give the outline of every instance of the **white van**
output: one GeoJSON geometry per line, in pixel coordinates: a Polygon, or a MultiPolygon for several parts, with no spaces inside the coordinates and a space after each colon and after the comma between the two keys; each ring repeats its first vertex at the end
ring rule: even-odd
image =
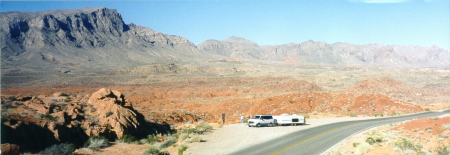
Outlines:
{"type": "Polygon", "coordinates": [[[253,127],[268,126],[276,126],[276,123],[272,116],[273,115],[256,115],[254,116],[250,119],[248,121],[248,126],[250,127],[255,126],[253,127]]]}
{"type": "Polygon", "coordinates": [[[305,120],[304,116],[293,114],[295,115],[283,114],[282,115],[278,115],[274,116],[273,117],[278,125],[293,125],[306,124],[306,120],[305,120]]]}

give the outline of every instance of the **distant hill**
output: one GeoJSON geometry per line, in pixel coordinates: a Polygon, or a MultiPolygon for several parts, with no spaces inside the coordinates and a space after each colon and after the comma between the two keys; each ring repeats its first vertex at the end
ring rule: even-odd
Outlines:
{"type": "Polygon", "coordinates": [[[83,71],[116,69],[126,67],[131,69],[141,66],[156,64],[186,63],[190,64],[194,63],[198,66],[207,66],[206,62],[215,59],[235,58],[235,60],[246,60],[283,61],[300,63],[338,65],[367,65],[429,67],[450,68],[450,51],[436,47],[402,46],[375,44],[357,45],[346,43],[340,43],[328,44],[324,42],[307,41],[299,44],[290,43],[281,45],[261,46],[249,40],[237,37],[232,37],[222,41],[214,40],[208,40],[196,46],[187,39],[179,36],[164,34],[145,27],[125,23],[119,13],[115,9],[101,8],[84,8],[71,10],[55,10],[36,12],[8,12],[0,13],[0,36],[2,40],[1,51],[2,74],[8,74],[28,72],[65,71],[79,70],[83,71]]]}
{"type": "Polygon", "coordinates": [[[200,50],[215,54],[232,57],[263,60],[278,61],[290,61],[323,64],[350,65],[391,66],[420,67],[425,67],[450,68],[450,51],[434,46],[430,47],[410,46],[404,46],[377,44],[358,45],[346,43],[338,43],[330,44],[323,42],[317,42],[309,40],[299,44],[268,45],[260,46],[252,41],[236,37],[232,37],[222,41],[212,40],[208,40],[197,46],[200,50]]]}

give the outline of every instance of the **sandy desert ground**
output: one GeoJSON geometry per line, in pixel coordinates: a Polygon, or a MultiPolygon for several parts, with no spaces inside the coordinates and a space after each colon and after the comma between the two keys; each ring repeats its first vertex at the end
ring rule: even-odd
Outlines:
{"type": "MultiPolygon", "coordinates": [[[[328,119],[333,120],[363,118],[378,116],[394,116],[431,110],[449,109],[449,74],[449,70],[435,69],[399,69],[352,67],[310,67],[281,69],[277,66],[264,70],[258,68],[241,72],[231,72],[220,77],[199,75],[195,76],[168,74],[129,77],[117,76],[111,76],[106,80],[102,77],[85,77],[84,82],[76,75],[72,77],[63,77],[69,81],[75,79],[76,83],[16,87],[12,86],[2,88],[2,106],[11,105],[12,109],[2,108],[2,115],[12,114],[34,116],[37,112],[30,109],[31,104],[27,104],[20,99],[33,97],[42,100],[42,104],[50,104],[57,100],[56,104],[67,105],[72,104],[84,107],[92,93],[103,87],[121,92],[125,96],[125,100],[132,105],[133,109],[144,116],[149,122],[158,123],[165,123],[175,127],[183,124],[203,121],[214,124],[221,122],[220,115],[226,112],[228,124],[207,135],[199,135],[207,142],[201,143],[181,143],[188,146],[187,153],[197,154],[204,154],[213,153],[203,151],[213,150],[219,154],[250,145],[262,140],[238,140],[246,137],[245,133],[254,130],[247,127],[236,125],[239,116],[246,116],[258,114],[280,114],[285,113],[306,115],[314,119],[319,118],[326,123],[328,119]],[[242,128],[243,134],[237,138],[221,140],[221,136],[228,137],[228,130],[234,131],[234,127],[242,128]],[[68,96],[54,96],[61,93],[68,94],[68,96]],[[227,144],[231,145],[224,150],[222,146],[227,144]]],[[[126,152],[125,146],[133,148],[132,144],[117,143],[110,147],[106,147],[100,151],[112,150],[116,152],[121,149],[126,152]]],[[[279,133],[285,133],[319,124],[308,122],[310,125],[296,127],[268,128],[266,130],[290,129],[279,133]]],[[[178,146],[166,149],[172,154],[176,154],[179,144],[178,146]]],[[[150,146],[136,145],[136,151],[141,149],[145,150],[150,146]]],[[[221,73],[229,72],[217,71],[221,73]]],[[[85,111],[90,109],[81,109],[85,111]]]]}

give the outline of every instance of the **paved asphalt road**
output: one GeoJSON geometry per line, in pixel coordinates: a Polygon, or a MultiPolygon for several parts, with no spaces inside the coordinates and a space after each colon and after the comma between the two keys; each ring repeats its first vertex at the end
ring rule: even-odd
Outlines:
{"type": "Polygon", "coordinates": [[[427,112],[404,116],[394,117],[389,117],[377,119],[354,121],[342,122],[324,125],[292,133],[267,141],[253,145],[231,153],[233,155],[276,155],[318,155],[323,153],[330,148],[344,139],[358,132],[381,125],[422,118],[433,117],[445,114],[450,114],[450,109],[442,112],[427,112]]]}

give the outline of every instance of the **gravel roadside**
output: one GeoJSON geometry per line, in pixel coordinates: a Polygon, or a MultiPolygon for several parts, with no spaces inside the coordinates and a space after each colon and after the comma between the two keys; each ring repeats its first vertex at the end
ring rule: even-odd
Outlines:
{"type": "Polygon", "coordinates": [[[334,123],[338,122],[358,120],[369,119],[373,119],[377,117],[342,117],[340,118],[331,118],[311,119],[307,119],[307,124],[298,126],[289,126],[267,127],[262,127],[258,128],[254,127],[249,127],[245,124],[233,124],[225,125],[221,128],[215,130],[211,133],[206,135],[200,135],[204,141],[200,143],[192,143],[188,144],[189,149],[184,154],[207,155],[217,155],[228,154],[232,152],[251,145],[275,138],[284,135],[297,131],[304,130],[310,128],[316,127],[322,125],[334,123]]]}

